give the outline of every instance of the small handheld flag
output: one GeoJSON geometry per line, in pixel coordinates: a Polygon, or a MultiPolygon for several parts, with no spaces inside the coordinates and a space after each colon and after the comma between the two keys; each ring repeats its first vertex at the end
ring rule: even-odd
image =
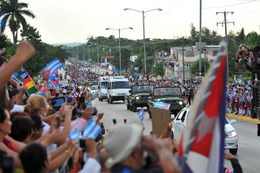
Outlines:
{"type": "Polygon", "coordinates": [[[145,119],[144,118],[145,114],[144,109],[141,109],[138,113],[139,118],[141,122],[145,119]]]}
{"type": "Polygon", "coordinates": [[[79,138],[79,134],[77,128],[67,136],[69,137],[67,138],[75,139],[73,140],[78,140],[79,138]]]}
{"type": "Polygon", "coordinates": [[[102,129],[93,119],[91,119],[84,129],[83,131],[83,135],[84,137],[96,139],[100,133],[101,133],[102,129]]]}
{"type": "Polygon", "coordinates": [[[155,107],[163,109],[169,110],[170,106],[170,104],[161,102],[156,101],[158,102],[155,102],[154,107],[155,107]]]}

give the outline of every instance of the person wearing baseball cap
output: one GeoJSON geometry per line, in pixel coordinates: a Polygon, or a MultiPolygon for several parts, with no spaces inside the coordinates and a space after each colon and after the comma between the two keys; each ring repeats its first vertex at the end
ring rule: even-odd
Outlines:
{"type": "Polygon", "coordinates": [[[109,156],[106,162],[106,166],[109,167],[111,172],[121,173],[149,173],[157,173],[170,172],[172,173],[179,172],[179,167],[178,169],[177,163],[166,144],[162,141],[152,136],[143,136],[143,127],[139,124],[123,124],[125,125],[116,126],[111,131],[105,138],[103,143],[104,147],[107,152],[109,156]],[[153,152],[157,157],[160,164],[159,166],[155,166],[149,169],[144,169],[145,164],[145,160],[144,153],[149,150],[153,152]]]}

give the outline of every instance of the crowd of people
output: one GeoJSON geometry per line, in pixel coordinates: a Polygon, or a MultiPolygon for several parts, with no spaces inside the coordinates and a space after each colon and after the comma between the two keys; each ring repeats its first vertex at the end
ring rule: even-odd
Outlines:
{"type": "MultiPolygon", "coordinates": [[[[50,89],[44,97],[36,93],[31,95],[26,94],[25,88],[11,78],[12,74],[24,63],[34,55],[34,48],[29,42],[21,42],[17,48],[15,55],[6,64],[1,58],[0,79],[1,79],[0,88],[0,171],[9,173],[14,172],[36,173],[54,172],[88,172],[92,173],[107,172],[138,173],[164,172],[169,173],[180,172],[180,168],[175,157],[175,153],[177,149],[173,144],[173,140],[166,137],[167,131],[171,132],[171,124],[167,125],[161,135],[157,136],[143,134],[144,126],[140,123],[126,123],[105,131],[103,119],[104,113],[98,113],[91,103],[97,97],[96,93],[92,93],[86,88],[79,88],[77,84],[82,78],[88,78],[88,80],[95,80],[100,76],[93,72],[77,71],[79,66],[70,65],[65,67],[67,73],[73,76],[70,82],[70,87],[65,88],[61,88],[60,92],[56,92],[54,96],[50,89]],[[93,114],[97,114],[95,122],[103,130],[95,137],[84,137],[84,132],[89,123],[93,121],[93,114]],[[59,107],[53,107],[53,98],[58,96],[64,97],[66,102],[59,107]],[[78,139],[72,136],[75,131],[80,134],[83,141],[82,147],[78,139]]],[[[201,81],[186,81],[138,80],[133,78],[129,80],[131,85],[138,84],[149,84],[155,86],[179,86],[183,88],[184,99],[190,104],[193,98],[201,84],[201,81]]],[[[227,159],[234,160],[234,156],[228,155],[227,159]]],[[[242,171],[240,166],[237,166],[238,173],[242,171]]],[[[48,82],[48,78],[45,76],[42,78],[48,82]]]]}

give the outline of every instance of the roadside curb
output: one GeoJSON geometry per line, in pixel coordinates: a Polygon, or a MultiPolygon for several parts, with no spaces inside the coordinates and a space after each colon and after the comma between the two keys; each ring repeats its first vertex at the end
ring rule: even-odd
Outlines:
{"type": "Polygon", "coordinates": [[[254,119],[250,117],[240,115],[236,115],[228,113],[225,114],[229,117],[230,117],[239,119],[248,121],[260,123],[260,120],[258,119],[254,119]]]}

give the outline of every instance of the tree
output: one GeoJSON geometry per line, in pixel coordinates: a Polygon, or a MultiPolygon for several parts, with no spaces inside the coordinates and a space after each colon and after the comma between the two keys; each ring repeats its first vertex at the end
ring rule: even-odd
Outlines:
{"type": "MultiPolygon", "coordinates": [[[[130,62],[130,50],[125,48],[122,48],[121,51],[121,70],[125,69],[126,71],[130,66],[129,67],[130,62]]],[[[119,61],[119,51],[117,51],[119,50],[115,51],[115,55],[114,57],[116,58],[112,59],[112,64],[118,69],[120,68],[119,61]]]]}
{"type": "Polygon", "coordinates": [[[152,73],[155,77],[156,76],[160,75],[162,78],[165,72],[164,67],[164,66],[163,62],[160,62],[156,64],[152,69],[152,73]]]}
{"type": "Polygon", "coordinates": [[[191,29],[190,33],[191,35],[191,39],[193,40],[197,38],[198,36],[198,32],[196,30],[195,25],[194,27],[193,23],[190,25],[191,29]]]}
{"type": "Polygon", "coordinates": [[[25,16],[27,16],[33,18],[35,17],[33,13],[26,8],[28,8],[28,4],[26,3],[21,2],[21,3],[16,0],[2,0],[0,4],[0,7],[3,14],[3,20],[7,21],[7,23],[8,23],[13,36],[13,43],[15,44],[17,43],[18,33],[21,24],[26,35],[27,32],[27,23],[24,17],[25,16]]]}
{"type": "MultiPolygon", "coordinates": [[[[197,75],[199,71],[199,60],[198,60],[193,63],[193,64],[190,68],[190,73],[194,75],[197,75]]],[[[209,67],[209,62],[203,58],[202,60],[201,58],[201,72],[204,77],[205,73],[205,68],[206,66],[206,71],[208,71],[209,67]]]]}
{"type": "Polygon", "coordinates": [[[244,28],[242,28],[240,32],[237,33],[238,37],[237,35],[238,41],[238,42],[243,43],[245,42],[246,37],[244,32],[244,28]]]}

